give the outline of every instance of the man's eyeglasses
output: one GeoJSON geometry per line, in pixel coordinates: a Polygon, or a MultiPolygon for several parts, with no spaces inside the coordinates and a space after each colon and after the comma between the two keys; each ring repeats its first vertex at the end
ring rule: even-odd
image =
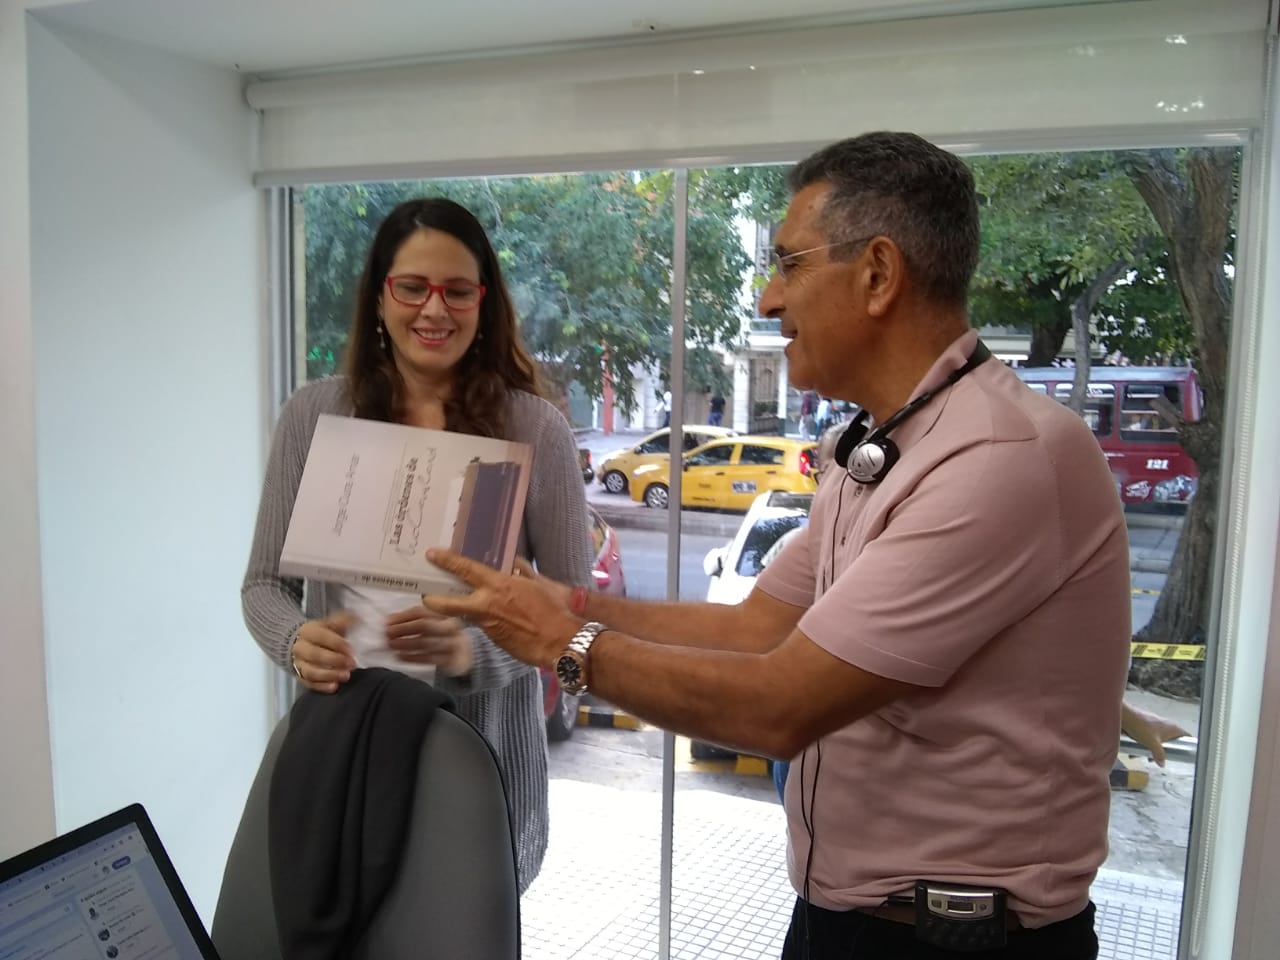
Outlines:
{"type": "Polygon", "coordinates": [[[407,306],[420,307],[426,304],[433,294],[439,294],[446,308],[461,311],[478,307],[486,291],[484,285],[456,279],[445,284],[434,284],[422,277],[414,275],[387,276],[386,283],[391,297],[397,302],[407,306]]]}
{"type": "Polygon", "coordinates": [[[873,234],[866,237],[851,240],[825,244],[794,252],[780,253],[778,249],[770,250],[769,261],[769,277],[780,273],[785,276],[788,266],[799,258],[809,254],[838,247],[855,247],[867,242],[879,234],[873,234]]]}

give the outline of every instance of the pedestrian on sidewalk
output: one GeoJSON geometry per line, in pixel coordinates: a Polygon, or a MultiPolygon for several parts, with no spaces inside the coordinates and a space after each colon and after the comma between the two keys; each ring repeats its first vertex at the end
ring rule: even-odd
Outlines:
{"type": "Polygon", "coordinates": [[[818,400],[817,394],[812,390],[806,390],[802,392],[800,411],[800,437],[805,440],[812,439],[816,436],[815,427],[815,413],[818,400]]]}
{"type": "Polygon", "coordinates": [[[815,437],[821,438],[830,425],[832,406],[831,400],[823,396],[819,401],[816,408],[814,416],[815,424],[815,437]]]}
{"type": "Polygon", "coordinates": [[[710,400],[710,412],[708,418],[708,425],[717,426],[722,426],[725,403],[725,398],[717,393],[712,396],[710,400]]]}

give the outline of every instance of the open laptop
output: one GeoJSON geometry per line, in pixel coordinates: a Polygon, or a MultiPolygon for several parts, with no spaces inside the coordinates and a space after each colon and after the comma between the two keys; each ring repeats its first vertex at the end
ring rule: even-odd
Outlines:
{"type": "Polygon", "coordinates": [[[218,960],[217,954],[142,805],[134,804],[0,863],[0,960],[218,960]]]}

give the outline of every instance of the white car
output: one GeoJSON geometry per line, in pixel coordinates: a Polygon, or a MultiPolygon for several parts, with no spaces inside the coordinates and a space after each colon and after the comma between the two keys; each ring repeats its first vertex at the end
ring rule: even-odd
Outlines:
{"type": "Polygon", "coordinates": [[[794,493],[774,491],[759,496],[753,501],[737,533],[727,545],[709,551],[704,559],[704,571],[711,578],[706,598],[708,602],[735,604],[746,598],[759,574],[776,555],[788,537],[807,524],[813,497],[812,493],[794,493]]]}

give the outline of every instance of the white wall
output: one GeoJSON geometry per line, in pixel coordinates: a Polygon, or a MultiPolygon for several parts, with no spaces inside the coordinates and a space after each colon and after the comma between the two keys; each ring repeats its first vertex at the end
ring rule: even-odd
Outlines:
{"type": "Polygon", "coordinates": [[[52,773],[47,723],[36,486],[30,284],[25,3],[0,0],[0,451],[0,612],[0,652],[5,666],[0,671],[0,793],[0,861],[46,837],[53,831],[52,773]]]}
{"type": "Polygon", "coordinates": [[[256,118],[243,102],[238,75],[125,43],[51,29],[33,20],[27,37],[30,69],[32,273],[36,390],[36,432],[48,682],[57,824],[62,831],[134,800],[146,804],[200,910],[211,917],[225,855],[269,727],[267,665],[240,622],[239,590],[263,468],[263,406],[267,385],[263,202],[250,183],[256,118]]]}
{"type": "Polygon", "coordinates": [[[1276,890],[1280,880],[1280,782],[1280,577],[1276,578],[1272,593],[1273,601],[1270,613],[1269,650],[1266,662],[1262,716],[1259,722],[1250,810],[1235,928],[1234,960],[1273,960],[1280,937],[1280,911],[1276,910],[1276,890]]]}
{"type": "MultiPolygon", "coordinates": [[[[1209,942],[1235,932],[1234,960],[1274,960],[1280,941],[1280,911],[1276,910],[1280,885],[1280,556],[1280,503],[1274,494],[1280,483],[1280,437],[1271,414],[1280,402],[1280,382],[1264,373],[1252,400],[1257,416],[1248,484],[1247,529],[1240,551],[1244,571],[1239,632],[1241,644],[1237,674],[1261,689],[1261,710],[1249,710],[1250,703],[1230,703],[1240,714],[1227,713],[1225,729],[1216,735],[1232,739],[1236,757],[1222,776],[1241,800],[1220,812],[1224,823],[1214,839],[1224,838],[1239,844],[1241,865],[1238,890],[1222,869],[1208,879],[1212,893],[1226,902],[1217,905],[1215,925],[1207,925],[1206,938],[1209,942]],[[1251,791],[1247,809],[1242,796],[1249,787],[1251,791]]],[[[1272,371],[1280,354],[1280,236],[1280,127],[1276,112],[1280,107],[1280,59],[1275,38],[1271,39],[1270,106],[1267,124],[1258,138],[1258,147],[1269,162],[1262,171],[1257,211],[1265,246],[1254,278],[1260,287],[1262,324],[1256,343],[1255,362],[1263,372],[1272,371]]]]}

